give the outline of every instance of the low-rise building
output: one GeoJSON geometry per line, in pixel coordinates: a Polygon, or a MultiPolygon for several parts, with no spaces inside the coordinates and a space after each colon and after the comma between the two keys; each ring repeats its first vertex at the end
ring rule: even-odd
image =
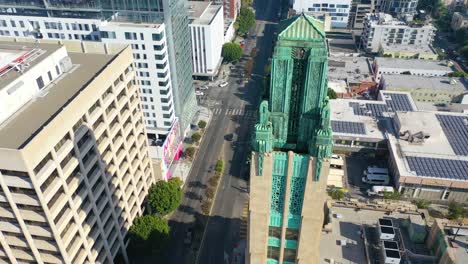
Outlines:
{"type": "Polygon", "coordinates": [[[135,66],[130,47],[94,43],[81,45],[71,42],[50,44],[26,42],[1,42],[0,47],[0,113],[4,114],[0,122],[0,263],[113,263],[118,254],[128,261],[126,253],[128,231],[134,219],[143,214],[145,197],[149,188],[155,181],[149,156],[135,66]]]}
{"type": "Polygon", "coordinates": [[[397,44],[405,46],[409,46],[413,45],[420,46],[426,46],[431,44],[434,38],[436,28],[431,24],[427,22],[420,22],[408,21],[401,19],[397,19],[386,13],[377,13],[375,14],[367,14],[365,18],[363,31],[361,37],[361,48],[366,51],[372,53],[378,53],[381,46],[391,44],[397,44]]]}
{"type": "Polygon", "coordinates": [[[337,99],[331,101],[331,124],[333,132],[334,148],[341,151],[356,152],[389,153],[389,166],[395,187],[406,197],[411,198],[431,200],[453,200],[464,202],[468,199],[468,138],[468,113],[457,113],[419,110],[409,93],[402,92],[380,91],[378,101],[337,99]]]}
{"type": "Polygon", "coordinates": [[[454,66],[452,62],[448,61],[441,61],[423,60],[409,59],[391,58],[379,57],[374,60],[373,67],[376,81],[380,83],[381,79],[383,75],[394,75],[398,74],[409,75],[423,76],[430,77],[437,77],[448,76],[448,74],[454,72],[454,66]]]}
{"type": "Polygon", "coordinates": [[[189,1],[189,9],[190,27],[192,51],[192,60],[193,76],[198,77],[203,77],[213,79],[217,74],[222,61],[221,53],[224,42],[224,29],[223,6],[219,5],[214,5],[209,2],[189,1]]]}
{"type": "Polygon", "coordinates": [[[409,92],[414,100],[420,102],[430,102],[436,104],[445,104],[453,102],[460,102],[463,96],[468,93],[468,82],[462,77],[458,78],[452,77],[429,77],[409,75],[383,75],[380,84],[380,89],[409,92]]]}
{"type": "Polygon", "coordinates": [[[329,60],[328,67],[328,83],[330,88],[337,88],[335,91],[339,97],[352,97],[357,94],[361,94],[365,91],[372,91],[378,86],[374,79],[374,75],[371,64],[367,58],[361,57],[334,56],[332,55],[329,60]],[[343,83],[346,90],[343,90],[343,83]]]}
{"type": "Polygon", "coordinates": [[[452,17],[451,26],[451,28],[455,31],[463,28],[467,28],[468,26],[468,14],[460,12],[455,12],[452,17]]]}
{"type": "Polygon", "coordinates": [[[431,45],[410,45],[406,46],[399,44],[383,44],[379,50],[380,55],[384,57],[398,58],[413,59],[437,60],[439,56],[435,50],[431,45]]]}

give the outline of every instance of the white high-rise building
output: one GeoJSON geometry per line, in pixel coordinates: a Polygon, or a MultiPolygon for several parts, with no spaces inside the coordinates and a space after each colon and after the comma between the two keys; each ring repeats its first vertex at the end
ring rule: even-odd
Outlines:
{"type": "Polygon", "coordinates": [[[0,263],[112,263],[119,253],[126,259],[127,233],[134,219],[143,213],[143,203],[149,188],[155,181],[149,155],[134,64],[131,48],[99,43],[67,43],[63,45],[56,44],[8,42],[3,39],[0,43],[0,235],[0,263]]]}
{"type": "Polygon", "coordinates": [[[351,0],[334,0],[330,1],[326,0],[294,0],[293,9],[298,13],[305,13],[320,17],[325,16],[330,16],[331,20],[331,26],[335,28],[343,28],[347,27],[351,5],[351,0]]]}
{"type": "Polygon", "coordinates": [[[399,19],[395,19],[391,15],[383,13],[379,13],[375,14],[368,14],[365,18],[363,31],[361,37],[361,49],[374,53],[378,52],[383,46],[391,44],[401,44],[406,46],[410,45],[426,47],[431,44],[434,38],[436,29],[432,24],[423,22],[406,22],[399,19]]]}
{"type": "Polygon", "coordinates": [[[208,2],[189,1],[190,30],[191,36],[192,53],[193,75],[199,77],[206,77],[213,79],[216,75],[222,62],[221,52],[224,41],[224,29],[223,6],[219,5],[214,5],[208,2]]]}

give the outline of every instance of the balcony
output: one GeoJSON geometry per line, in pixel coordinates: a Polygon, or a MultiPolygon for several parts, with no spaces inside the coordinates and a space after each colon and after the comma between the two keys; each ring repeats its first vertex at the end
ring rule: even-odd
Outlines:
{"type": "Polygon", "coordinates": [[[46,228],[45,228],[41,226],[37,226],[27,225],[29,231],[31,235],[39,236],[43,237],[52,238],[52,232],[46,228]]]}
{"type": "Polygon", "coordinates": [[[93,110],[89,115],[89,122],[92,123],[93,123],[98,119],[102,112],[102,108],[99,106],[98,106],[93,109],[93,110]]]}
{"type": "Polygon", "coordinates": [[[121,163],[125,156],[125,149],[121,148],[117,155],[117,163],[121,163]]]}
{"type": "Polygon", "coordinates": [[[73,156],[63,168],[62,168],[64,176],[67,177],[69,177],[78,165],[79,164],[78,160],[74,157],[73,156]]]}
{"type": "Polygon", "coordinates": [[[45,176],[49,176],[56,167],[52,159],[48,160],[46,164],[36,173],[36,177],[42,185],[42,182],[46,180],[47,177],[45,176]]]}
{"type": "Polygon", "coordinates": [[[67,140],[56,152],[58,160],[62,160],[66,155],[72,151],[73,147],[73,142],[71,140],[67,140]]]}
{"type": "Polygon", "coordinates": [[[2,176],[7,186],[12,187],[17,187],[22,188],[33,189],[33,187],[30,177],[14,176],[2,174],[2,176]]]}
{"type": "Polygon", "coordinates": [[[114,143],[114,147],[118,149],[119,148],[120,148],[123,142],[123,137],[119,135],[116,139],[115,137],[114,143]]]}
{"type": "Polygon", "coordinates": [[[106,149],[110,142],[109,138],[107,137],[102,137],[104,138],[100,138],[97,143],[98,145],[98,149],[100,153],[103,153],[106,149]]]}
{"type": "Polygon", "coordinates": [[[66,210],[59,220],[57,221],[56,226],[60,233],[61,232],[62,232],[65,227],[69,222],[70,220],[73,216],[73,214],[70,208],[67,208],[66,210]]]}
{"type": "MultiPolygon", "coordinates": [[[[11,193],[12,196],[14,201],[18,204],[28,205],[35,206],[40,206],[40,204],[37,196],[35,195],[19,193],[11,193]]],[[[0,200],[2,200],[1,197],[0,200]]]]}
{"type": "Polygon", "coordinates": [[[49,185],[43,193],[43,194],[45,201],[49,201],[56,193],[60,188],[62,186],[62,182],[60,178],[57,176],[52,175],[49,177],[56,177],[52,179],[50,184],[49,185]]]}
{"type": "Polygon", "coordinates": [[[94,130],[95,137],[98,138],[102,135],[105,130],[106,127],[104,123],[102,122],[99,123],[99,124],[94,130]]]}

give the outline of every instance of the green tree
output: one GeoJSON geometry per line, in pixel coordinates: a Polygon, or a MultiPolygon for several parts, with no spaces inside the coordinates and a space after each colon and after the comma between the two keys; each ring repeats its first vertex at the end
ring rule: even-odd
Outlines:
{"type": "Polygon", "coordinates": [[[218,160],[215,166],[215,171],[221,173],[223,172],[224,168],[224,161],[222,160],[218,160]]]}
{"type": "Polygon", "coordinates": [[[456,220],[466,216],[468,212],[464,207],[463,205],[453,200],[449,202],[448,211],[448,218],[454,220],[456,220]]]}
{"type": "Polygon", "coordinates": [[[468,45],[465,45],[464,47],[460,49],[460,53],[466,61],[467,59],[468,61],[468,45]]]}
{"type": "Polygon", "coordinates": [[[182,198],[181,181],[177,178],[173,178],[167,182],[163,181],[159,181],[150,187],[148,197],[148,202],[153,212],[156,212],[163,216],[168,214],[173,211],[178,207],[180,203],[182,198]]]}
{"type": "Polygon", "coordinates": [[[198,125],[199,128],[203,130],[204,129],[206,128],[207,122],[203,120],[200,120],[197,125],[198,125]]]}
{"type": "Polygon", "coordinates": [[[346,190],[337,188],[331,189],[333,190],[328,191],[328,194],[333,198],[331,199],[338,200],[342,200],[345,196],[346,190]]]}
{"type": "Polygon", "coordinates": [[[184,152],[185,156],[186,156],[190,159],[193,159],[195,152],[195,148],[192,146],[188,147],[187,147],[184,152]]]}
{"type": "Polygon", "coordinates": [[[246,7],[242,7],[240,10],[239,16],[237,18],[235,23],[235,27],[237,30],[239,34],[243,35],[247,33],[250,29],[251,27],[255,25],[255,15],[251,9],[246,7]]]}
{"type": "Polygon", "coordinates": [[[414,200],[413,203],[414,204],[420,209],[427,209],[430,205],[432,203],[426,200],[420,199],[422,200],[414,200]]]}
{"type": "Polygon", "coordinates": [[[384,192],[384,199],[395,200],[399,200],[401,197],[401,193],[400,193],[397,191],[393,192],[384,192]]]}
{"type": "Polygon", "coordinates": [[[328,92],[327,92],[329,99],[335,99],[337,98],[337,94],[336,93],[333,89],[329,88],[328,87],[328,92]]]}
{"type": "Polygon", "coordinates": [[[198,144],[201,138],[201,134],[197,132],[193,133],[191,137],[193,143],[194,142],[196,144],[198,144]]]}
{"type": "Polygon", "coordinates": [[[133,257],[137,257],[141,254],[146,254],[150,252],[154,254],[158,254],[162,252],[166,246],[169,240],[169,234],[170,228],[166,220],[159,216],[155,215],[144,215],[146,216],[137,217],[133,222],[133,224],[130,228],[129,232],[130,244],[128,250],[129,254],[133,257]]]}
{"type": "Polygon", "coordinates": [[[454,71],[456,72],[449,73],[448,76],[451,77],[468,77],[468,74],[463,71],[454,71]]]}
{"type": "Polygon", "coordinates": [[[229,62],[233,61],[236,61],[240,59],[243,53],[243,51],[239,44],[231,42],[228,42],[223,45],[222,51],[222,55],[225,61],[229,62]]]}

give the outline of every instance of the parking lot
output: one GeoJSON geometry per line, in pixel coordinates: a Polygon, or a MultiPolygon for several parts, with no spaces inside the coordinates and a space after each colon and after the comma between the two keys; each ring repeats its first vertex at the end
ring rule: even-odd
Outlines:
{"type": "Polygon", "coordinates": [[[349,195],[354,198],[367,197],[366,191],[373,186],[362,182],[363,172],[367,167],[372,166],[376,166],[386,168],[388,168],[387,160],[385,158],[373,157],[368,156],[364,154],[358,153],[353,153],[345,157],[345,169],[344,167],[347,182],[346,185],[349,191],[349,195]]]}

